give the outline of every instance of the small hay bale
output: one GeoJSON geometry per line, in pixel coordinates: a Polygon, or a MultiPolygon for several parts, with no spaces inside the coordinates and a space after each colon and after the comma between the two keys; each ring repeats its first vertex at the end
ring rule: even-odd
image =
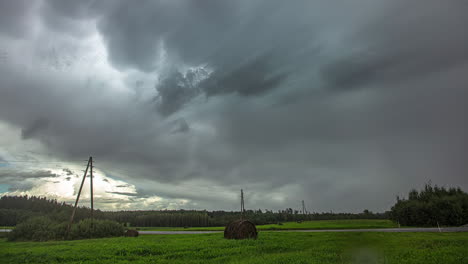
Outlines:
{"type": "Polygon", "coordinates": [[[139,236],[139,232],[135,230],[127,230],[124,235],[126,236],[124,237],[137,237],[139,236]]]}
{"type": "Polygon", "coordinates": [[[254,224],[251,222],[247,220],[237,220],[227,225],[224,231],[224,238],[229,239],[256,239],[258,234],[257,230],[254,224]]]}

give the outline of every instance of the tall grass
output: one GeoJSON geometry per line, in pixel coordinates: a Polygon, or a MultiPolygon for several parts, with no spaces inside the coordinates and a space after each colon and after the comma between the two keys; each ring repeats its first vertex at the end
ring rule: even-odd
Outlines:
{"type": "Polygon", "coordinates": [[[36,243],[30,242],[19,242],[9,243],[0,240],[0,263],[63,263],[67,264],[78,263],[96,264],[117,263],[176,263],[283,263],[378,263],[393,264],[410,263],[433,264],[437,263],[452,264],[468,263],[468,255],[465,248],[468,243],[468,236],[464,233],[327,233],[268,232],[260,232],[258,240],[246,240],[236,241],[224,239],[221,234],[185,235],[144,235],[137,238],[109,238],[85,240],[36,243]]]}

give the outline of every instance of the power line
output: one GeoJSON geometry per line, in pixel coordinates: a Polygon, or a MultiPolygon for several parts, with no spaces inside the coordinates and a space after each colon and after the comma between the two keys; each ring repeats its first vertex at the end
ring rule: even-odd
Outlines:
{"type": "Polygon", "coordinates": [[[81,162],[86,161],[88,160],[84,160],[80,159],[80,160],[60,161],[52,161],[34,160],[0,160],[0,164],[15,163],[64,163],[81,162]]]}

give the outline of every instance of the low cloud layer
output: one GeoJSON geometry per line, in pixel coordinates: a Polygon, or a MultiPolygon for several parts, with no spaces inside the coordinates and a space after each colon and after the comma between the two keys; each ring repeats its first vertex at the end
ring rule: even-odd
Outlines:
{"type": "MultiPolygon", "coordinates": [[[[32,3],[28,1],[1,1],[0,6],[0,110],[0,160],[50,160],[78,165],[75,161],[93,156],[108,186],[130,184],[132,192],[115,189],[105,191],[113,200],[101,208],[118,208],[117,198],[125,200],[125,208],[161,208],[236,209],[239,188],[246,189],[248,207],[277,209],[298,206],[303,199],[311,211],[336,211],[387,210],[396,197],[429,181],[441,185],[456,185],[468,189],[466,157],[468,124],[465,117],[467,113],[468,34],[466,30],[468,5],[463,1],[361,1],[357,3],[321,1],[213,1],[92,1],[57,1],[45,0],[32,3]]],[[[29,165],[6,164],[0,168],[2,183],[14,186],[18,179],[38,183],[36,176],[51,169],[39,163],[28,173],[23,172],[29,165]]],[[[75,178],[67,171],[61,171],[60,181],[68,182],[75,178]]],[[[50,195],[50,189],[35,189],[35,195],[50,195]]],[[[32,191],[33,186],[18,186],[17,191],[32,191]]]]}

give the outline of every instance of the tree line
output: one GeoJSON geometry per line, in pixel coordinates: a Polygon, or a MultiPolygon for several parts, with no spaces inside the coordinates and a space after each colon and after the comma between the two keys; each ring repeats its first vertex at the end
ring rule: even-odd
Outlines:
{"type": "MultiPolygon", "coordinates": [[[[128,211],[108,211],[94,210],[94,217],[97,219],[116,221],[130,226],[147,227],[155,226],[164,227],[197,227],[220,226],[226,225],[230,222],[240,218],[240,212],[226,211],[184,210],[150,210],[128,211]]],[[[74,206],[55,200],[51,200],[44,197],[28,196],[4,196],[0,198],[0,226],[14,226],[30,218],[40,216],[46,216],[59,222],[68,221],[74,206]]],[[[268,224],[293,221],[327,220],[348,219],[389,219],[389,213],[374,213],[367,210],[361,213],[336,213],[330,212],[320,213],[316,212],[301,213],[300,211],[289,208],[275,212],[270,210],[246,210],[243,216],[256,224],[268,224]]],[[[90,208],[84,207],[77,207],[74,219],[77,222],[90,217],[90,208]]]]}
{"type": "Polygon", "coordinates": [[[460,226],[468,223],[468,193],[464,192],[459,188],[449,188],[433,186],[430,183],[425,185],[424,189],[420,191],[414,189],[409,192],[407,200],[397,197],[397,202],[391,209],[390,215],[391,219],[405,226],[436,226],[440,225],[449,226],[460,226]]]}
{"type": "MultiPolygon", "coordinates": [[[[304,213],[290,208],[276,211],[268,210],[248,210],[244,211],[244,217],[258,225],[295,221],[354,219],[390,219],[404,226],[456,226],[468,224],[468,194],[459,188],[449,188],[434,186],[426,184],[423,190],[419,191],[414,189],[410,191],[407,198],[397,197],[397,201],[390,211],[382,213],[375,213],[365,210],[361,213],[308,212],[304,213]]],[[[157,226],[162,227],[196,227],[223,226],[240,218],[240,212],[230,211],[182,210],[151,210],[129,211],[107,211],[95,210],[93,215],[96,219],[116,221],[128,226],[141,227],[157,226]]],[[[2,196],[0,200],[0,226],[14,226],[33,217],[46,216],[59,222],[68,221],[73,209],[72,205],[43,197],[27,196],[2,196]]],[[[88,207],[78,207],[75,216],[76,223],[89,217],[91,213],[88,207]]]]}

